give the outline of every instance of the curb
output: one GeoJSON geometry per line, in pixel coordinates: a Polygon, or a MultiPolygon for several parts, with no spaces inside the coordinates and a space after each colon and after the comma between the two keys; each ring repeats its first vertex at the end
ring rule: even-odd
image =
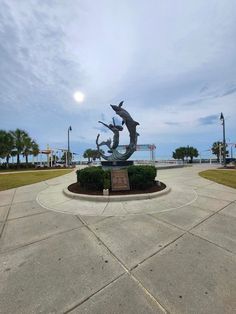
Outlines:
{"type": "Polygon", "coordinates": [[[143,200],[155,198],[162,196],[169,193],[172,189],[170,187],[166,185],[166,188],[161,191],[152,193],[139,194],[127,195],[122,195],[116,196],[112,195],[107,196],[99,195],[93,195],[79,194],[71,192],[66,188],[63,189],[63,193],[68,197],[75,199],[98,202],[113,202],[124,201],[139,200],[143,200]]]}

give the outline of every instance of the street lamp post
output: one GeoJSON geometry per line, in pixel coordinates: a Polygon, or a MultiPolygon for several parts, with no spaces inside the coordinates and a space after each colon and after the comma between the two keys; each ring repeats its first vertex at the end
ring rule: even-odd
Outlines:
{"type": "Polygon", "coordinates": [[[223,164],[225,168],[226,166],[226,147],[225,132],[225,121],[223,113],[221,111],[220,120],[222,121],[223,131],[223,164]]]}
{"type": "Polygon", "coordinates": [[[68,153],[67,158],[67,165],[69,168],[70,164],[70,138],[69,135],[71,130],[72,132],[72,128],[71,125],[68,129],[68,148],[67,155],[68,153]]]}

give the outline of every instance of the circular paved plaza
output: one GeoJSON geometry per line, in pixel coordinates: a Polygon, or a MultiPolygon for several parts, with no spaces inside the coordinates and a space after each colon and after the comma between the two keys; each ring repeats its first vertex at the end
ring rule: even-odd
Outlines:
{"type": "Polygon", "coordinates": [[[236,309],[236,235],[235,231],[236,215],[236,190],[201,178],[197,173],[209,167],[199,165],[180,169],[158,170],[157,178],[168,185],[171,189],[170,193],[153,199],[112,202],[91,202],[68,198],[63,192],[63,188],[74,182],[76,177],[74,173],[39,183],[1,192],[0,194],[0,313],[7,313],[181,313],[233,313],[236,309]]]}

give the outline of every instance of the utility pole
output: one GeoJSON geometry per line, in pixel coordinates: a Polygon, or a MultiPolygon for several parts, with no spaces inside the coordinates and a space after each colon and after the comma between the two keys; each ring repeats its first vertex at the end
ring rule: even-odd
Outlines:
{"type": "Polygon", "coordinates": [[[220,164],[222,164],[222,146],[220,143],[218,147],[219,147],[219,156],[220,164]]]}
{"type": "Polygon", "coordinates": [[[72,132],[72,128],[71,125],[68,129],[68,148],[67,155],[68,153],[67,160],[67,167],[71,166],[70,165],[70,140],[69,135],[71,130],[72,132]]]}

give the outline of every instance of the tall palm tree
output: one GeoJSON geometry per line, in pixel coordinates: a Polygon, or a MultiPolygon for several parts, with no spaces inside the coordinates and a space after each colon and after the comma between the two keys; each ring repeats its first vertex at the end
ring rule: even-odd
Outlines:
{"type": "MultiPolygon", "coordinates": [[[[220,156],[223,156],[224,152],[224,147],[223,142],[219,141],[216,141],[218,142],[214,142],[212,145],[212,149],[211,147],[212,153],[212,154],[216,155],[217,159],[217,162],[219,162],[220,156]]],[[[230,152],[226,150],[226,155],[227,157],[229,153],[230,152]]],[[[227,143],[226,146],[227,148],[227,143]]]]}
{"type": "Polygon", "coordinates": [[[31,155],[32,145],[32,139],[27,135],[25,135],[24,138],[24,147],[22,153],[26,160],[26,165],[28,165],[28,156],[31,155]]]}
{"type": "Polygon", "coordinates": [[[0,158],[6,158],[7,169],[9,165],[9,159],[12,154],[12,151],[14,147],[14,142],[13,137],[10,133],[3,130],[0,130],[0,158]]]}
{"type": "Polygon", "coordinates": [[[37,156],[39,153],[39,147],[35,140],[32,140],[27,134],[24,138],[24,148],[22,153],[26,160],[26,165],[28,165],[28,156],[30,155],[37,156]]]}
{"type": "Polygon", "coordinates": [[[88,158],[88,161],[90,164],[91,160],[91,159],[93,155],[93,150],[92,149],[88,149],[84,152],[83,156],[84,158],[88,158]]]}
{"type": "Polygon", "coordinates": [[[20,162],[20,154],[22,154],[23,153],[27,142],[29,137],[28,133],[24,130],[18,129],[18,128],[14,131],[10,131],[11,135],[13,136],[14,142],[15,153],[17,156],[17,166],[19,166],[20,162]]]}
{"type": "Polygon", "coordinates": [[[33,141],[32,139],[31,146],[31,153],[34,157],[33,158],[39,154],[40,150],[39,151],[39,146],[34,139],[33,141]]]}

